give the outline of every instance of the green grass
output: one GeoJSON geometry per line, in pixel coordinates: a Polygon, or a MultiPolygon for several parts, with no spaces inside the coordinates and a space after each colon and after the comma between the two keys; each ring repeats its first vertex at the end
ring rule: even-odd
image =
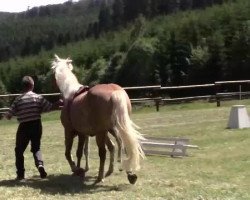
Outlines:
{"type": "MultiPolygon", "coordinates": [[[[12,180],[15,178],[14,155],[15,134],[17,126],[16,120],[8,121],[4,120],[0,121],[0,140],[1,144],[0,155],[0,199],[106,199],[191,199],[238,199],[250,199],[250,173],[249,169],[250,163],[249,155],[250,129],[231,130],[226,128],[231,106],[235,104],[243,104],[250,110],[250,100],[240,101],[223,102],[221,107],[217,108],[215,103],[205,103],[201,102],[185,104],[179,104],[160,107],[160,112],[156,112],[154,107],[138,109],[131,115],[134,122],[141,127],[141,133],[149,135],[186,137],[190,139],[192,144],[198,145],[200,149],[188,149],[189,156],[184,158],[174,158],[162,156],[149,156],[142,163],[142,168],[138,173],[138,180],[136,185],[129,185],[125,172],[119,172],[117,165],[114,174],[104,180],[105,182],[96,186],[91,186],[98,172],[99,160],[94,139],[91,137],[90,156],[90,170],[87,175],[85,184],[77,177],[71,176],[70,168],[64,156],[64,140],[63,129],[60,123],[58,112],[43,114],[43,122],[44,132],[42,140],[42,150],[46,168],[49,174],[48,178],[44,180],[39,179],[29,147],[25,153],[26,181],[18,183],[12,180]]],[[[71,153],[75,154],[76,142],[71,153]]]]}

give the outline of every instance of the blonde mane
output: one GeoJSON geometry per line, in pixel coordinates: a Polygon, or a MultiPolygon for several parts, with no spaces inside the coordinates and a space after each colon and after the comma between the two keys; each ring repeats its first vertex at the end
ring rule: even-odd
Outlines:
{"type": "Polygon", "coordinates": [[[52,69],[54,70],[56,82],[64,98],[64,99],[68,99],[82,86],[78,81],[76,77],[72,72],[73,69],[72,62],[73,61],[68,58],[66,59],[62,59],[55,55],[55,58],[52,62],[52,69]]]}

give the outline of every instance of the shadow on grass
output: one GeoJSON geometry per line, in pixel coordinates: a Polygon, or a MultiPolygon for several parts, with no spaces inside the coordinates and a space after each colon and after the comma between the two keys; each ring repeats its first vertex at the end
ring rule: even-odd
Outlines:
{"type": "Polygon", "coordinates": [[[75,176],[62,174],[58,174],[60,175],[50,175],[45,179],[41,179],[38,177],[34,177],[26,179],[21,181],[11,180],[1,180],[0,183],[0,187],[14,187],[23,186],[41,190],[41,193],[49,194],[53,195],[58,194],[77,194],[81,193],[92,194],[100,192],[120,191],[124,191],[131,185],[127,184],[115,185],[111,186],[109,185],[105,185],[105,183],[106,182],[95,185],[92,184],[94,181],[96,177],[90,177],[86,176],[85,178],[85,182],[83,182],[81,178],[75,176]]]}

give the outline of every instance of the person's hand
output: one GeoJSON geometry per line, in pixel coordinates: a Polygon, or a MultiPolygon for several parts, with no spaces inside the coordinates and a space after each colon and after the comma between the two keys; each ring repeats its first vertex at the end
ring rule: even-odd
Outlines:
{"type": "Polygon", "coordinates": [[[58,107],[58,109],[61,109],[64,105],[63,99],[59,99],[56,103],[58,107]]]}
{"type": "Polygon", "coordinates": [[[52,109],[53,110],[62,109],[64,105],[64,103],[62,99],[59,99],[58,101],[53,104],[52,109]]]}
{"type": "Polygon", "coordinates": [[[63,99],[60,99],[58,100],[59,106],[63,106],[64,104],[63,99]]]}
{"type": "Polygon", "coordinates": [[[13,117],[12,116],[9,112],[7,112],[3,114],[3,118],[4,117],[9,120],[13,117]]]}

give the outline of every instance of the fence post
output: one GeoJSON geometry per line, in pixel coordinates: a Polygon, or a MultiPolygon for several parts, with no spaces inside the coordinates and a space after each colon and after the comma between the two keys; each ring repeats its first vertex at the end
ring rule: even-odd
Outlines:
{"type": "Polygon", "coordinates": [[[162,98],[160,96],[161,86],[158,87],[160,88],[155,88],[153,91],[153,97],[156,99],[154,99],[157,113],[159,110],[160,102],[162,98]]]}
{"type": "Polygon", "coordinates": [[[159,110],[160,102],[162,98],[160,97],[159,97],[155,99],[156,110],[158,113],[159,110]]]}
{"type": "Polygon", "coordinates": [[[216,94],[216,97],[217,107],[220,107],[220,100],[219,95],[216,94]]]}
{"type": "Polygon", "coordinates": [[[220,90],[220,84],[215,82],[215,95],[216,99],[217,107],[220,107],[220,96],[218,94],[220,90]]]}
{"type": "Polygon", "coordinates": [[[242,94],[241,91],[242,93],[241,85],[239,85],[239,100],[242,100],[242,94]]]}

